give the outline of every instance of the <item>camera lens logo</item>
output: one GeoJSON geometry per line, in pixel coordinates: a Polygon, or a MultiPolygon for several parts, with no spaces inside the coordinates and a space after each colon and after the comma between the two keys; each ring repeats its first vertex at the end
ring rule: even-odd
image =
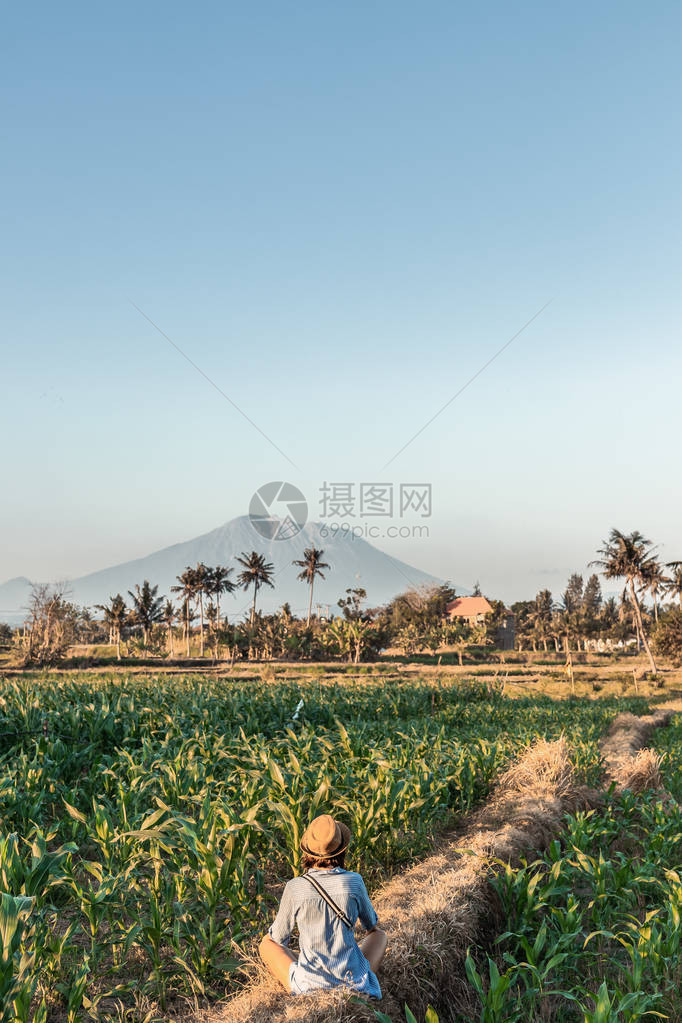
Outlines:
{"type": "Polygon", "coordinates": [[[249,518],[254,528],[261,536],[271,540],[284,540],[291,539],[299,533],[306,523],[308,511],[307,502],[302,492],[295,486],[286,482],[276,481],[262,485],[254,494],[249,505],[249,518]]]}

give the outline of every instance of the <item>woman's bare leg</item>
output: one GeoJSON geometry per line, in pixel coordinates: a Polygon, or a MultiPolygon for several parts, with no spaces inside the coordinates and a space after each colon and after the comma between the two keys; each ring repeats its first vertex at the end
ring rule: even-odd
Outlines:
{"type": "Polygon", "coordinates": [[[290,994],[289,969],[292,962],[297,962],[297,954],[277,943],[267,935],[260,942],[259,950],[262,960],[269,971],[283,986],[290,994]]]}
{"type": "Polygon", "coordinates": [[[359,946],[365,958],[369,961],[372,972],[376,973],[380,965],[385,953],[388,939],[386,932],[378,928],[376,928],[368,933],[359,946]]]}

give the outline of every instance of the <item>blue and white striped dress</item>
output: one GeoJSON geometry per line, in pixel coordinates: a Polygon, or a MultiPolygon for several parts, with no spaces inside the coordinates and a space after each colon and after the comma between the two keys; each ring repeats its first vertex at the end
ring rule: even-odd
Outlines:
{"type": "MultiPolygon", "coordinates": [[[[276,918],[269,931],[270,938],[286,947],[294,927],[298,927],[300,951],[298,962],[291,965],[289,973],[291,994],[302,994],[319,989],[345,986],[376,998],[381,998],[380,984],[350,930],[304,877],[295,877],[286,884],[276,918]]],[[[357,873],[340,868],[315,869],[310,872],[354,925],[358,920],[367,931],[377,925],[377,915],[371,903],[362,877],[357,873]]]]}

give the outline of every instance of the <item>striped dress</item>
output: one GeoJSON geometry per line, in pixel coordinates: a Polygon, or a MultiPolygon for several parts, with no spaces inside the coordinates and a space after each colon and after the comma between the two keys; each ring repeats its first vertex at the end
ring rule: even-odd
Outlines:
{"type": "MultiPolygon", "coordinates": [[[[353,932],[340,919],[305,877],[295,877],[286,884],[278,912],[268,934],[274,941],[286,947],[294,927],[298,927],[300,952],[298,962],[292,964],[289,973],[291,994],[302,994],[319,989],[345,986],[376,998],[381,998],[381,990],[377,979],[356,941],[353,932]]],[[[326,891],[354,925],[358,920],[367,931],[377,925],[377,915],[371,903],[362,877],[357,873],[340,868],[314,869],[309,872],[326,891]]]]}

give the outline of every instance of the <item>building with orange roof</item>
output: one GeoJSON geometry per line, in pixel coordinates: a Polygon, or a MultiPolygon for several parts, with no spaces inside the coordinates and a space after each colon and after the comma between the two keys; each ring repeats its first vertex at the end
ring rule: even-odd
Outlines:
{"type": "Polygon", "coordinates": [[[469,625],[484,624],[486,616],[493,613],[493,608],[484,596],[472,596],[470,597],[462,597],[456,598],[447,605],[445,610],[448,618],[464,620],[469,625]]]}
{"type": "Polygon", "coordinates": [[[450,621],[463,623],[470,627],[484,625],[489,616],[497,614],[497,625],[494,635],[494,645],[503,650],[513,650],[515,643],[515,615],[507,608],[496,611],[484,596],[457,597],[445,606],[445,614],[450,621]]]}

